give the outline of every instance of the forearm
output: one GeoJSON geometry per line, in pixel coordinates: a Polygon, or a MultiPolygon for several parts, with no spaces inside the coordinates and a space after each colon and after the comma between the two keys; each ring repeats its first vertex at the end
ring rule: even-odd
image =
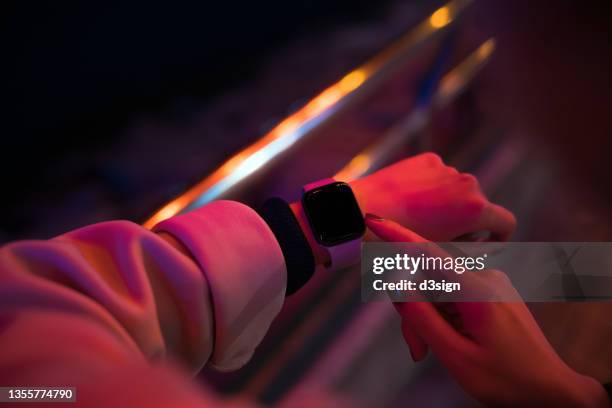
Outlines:
{"type": "MultiPolygon", "coordinates": [[[[47,316],[47,320],[73,316],[92,323],[86,326],[75,322],[75,327],[96,327],[122,342],[128,353],[155,360],[168,355],[193,371],[198,371],[207,361],[219,369],[235,369],[247,361],[281,307],[284,299],[286,273],[280,248],[266,224],[253,210],[239,203],[217,202],[199,210],[164,222],[154,233],[130,222],[118,221],[89,226],[47,241],[26,241],[10,244],[0,249],[0,315],[7,317],[9,322],[23,320],[32,309],[47,316]],[[245,307],[253,303],[260,307],[245,307]]],[[[10,338],[3,336],[3,340],[12,343],[3,350],[23,349],[24,355],[28,352],[18,333],[10,338]]],[[[57,323],[55,332],[44,333],[49,341],[65,332],[65,325],[57,323]]],[[[92,355],[104,356],[106,349],[90,349],[92,355]]],[[[29,336],[38,337],[34,326],[29,336]]]]}

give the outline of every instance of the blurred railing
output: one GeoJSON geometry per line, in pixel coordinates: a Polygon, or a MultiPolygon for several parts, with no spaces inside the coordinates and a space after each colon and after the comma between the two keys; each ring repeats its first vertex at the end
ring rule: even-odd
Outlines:
{"type": "MultiPolygon", "coordinates": [[[[437,37],[454,22],[471,2],[471,0],[454,0],[437,9],[423,21],[377,55],[359,67],[353,70],[308,102],[300,109],[282,121],[268,133],[251,145],[231,157],[217,169],[191,188],[165,205],[144,222],[144,226],[150,228],[160,221],[200,206],[221,197],[296,143],[312,134],[326,122],[330,121],[357,100],[367,95],[396,71],[406,64],[406,60],[417,56],[421,46],[437,37]]],[[[365,156],[357,156],[341,176],[352,176],[365,164],[365,156]]],[[[437,103],[444,102],[455,90],[456,85],[450,80],[446,82],[449,90],[443,89],[436,98],[437,103]]],[[[382,147],[375,153],[379,162],[387,149],[382,147]]],[[[372,169],[375,163],[368,163],[367,168],[372,169]]],[[[488,46],[483,52],[490,50],[493,46],[488,46]]]]}

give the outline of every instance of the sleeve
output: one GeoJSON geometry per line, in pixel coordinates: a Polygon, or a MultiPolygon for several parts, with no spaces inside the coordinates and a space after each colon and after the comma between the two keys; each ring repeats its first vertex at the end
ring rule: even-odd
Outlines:
{"type": "Polygon", "coordinates": [[[9,244],[0,249],[0,382],[4,385],[20,385],[79,384],[92,395],[110,381],[116,384],[120,378],[137,385],[156,362],[174,361],[184,371],[197,372],[206,364],[220,370],[236,369],[248,361],[283,304],[286,281],[286,273],[282,252],[267,224],[249,207],[232,201],[217,201],[199,209],[163,222],[150,231],[127,221],[113,221],[88,226],[46,241],[23,241],[9,244]]]}

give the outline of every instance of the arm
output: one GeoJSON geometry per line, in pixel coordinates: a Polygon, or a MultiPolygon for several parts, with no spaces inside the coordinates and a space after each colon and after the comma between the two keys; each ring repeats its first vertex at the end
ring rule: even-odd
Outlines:
{"type": "MultiPolygon", "coordinates": [[[[489,201],[481,191],[479,183],[473,175],[459,172],[454,168],[445,165],[440,157],[432,153],[423,153],[388,166],[368,176],[349,183],[363,213],[372,213],[394,220],[420,234],[430,240],[447,242],[471,233],[480,232],[488,232],[493,240],[507,240],[516,228],[516,220],[513,214],[506,209],[489,201]]],[[[299,201],[290,205],[312,248],[317,265],[327,264],[329,254],[315,241],[299,201]]],[[[374,238],[371,234],[366,234],[366,239],[374,238]]]]}
{"type": "MultiPolygon", "coordinates": [[[[123,381],[136,384],[149,378],[149,363],[171,357],[193,373],[206,364],[221,370],[235,369],[247,362],[283,303],[286,278],[285,266],[281,250],[269,228],[254,211],[239,203],[219,201],[187,214],[164,221],[151,232],[129,222],[110,222],[89,226],[47,241],[25,241],[8,245],[0,250],[0,380],[3,384],[40,385],[53,379],[56,384],[72,384],[86,390],[92,404],[98,400],[93,395],[123,381]]],[[[376,211],[387,216],[396,214],[403,223],[432,238],[444,237],[448,240],[467,233],[485,229],[505,237],[514,227],[514,217],[485,199],[472,176],[461,174],[446,165],[435,155],[424,154],[403,161],[351,184],[363,211],[376,211]]],[[[319,265],[324,264],[326,255],[316,243],[300,209],[298,202],[293,207],[319,265]]]]}
{"type": "MultiPolygon", "coordinates": [[[[152,232],[125,221],[106,222],[83,228],[47,241],[22,241],[5,246],[0,251],[0,380],[3,385],[73,385],[92,396],[110,384],[119,385],[121,378],[130,384],[147,383],[147,378],[174,378],[162,368],[156,377],[148,362],[173,360],[191,372],[198,371],[205,363],[222,370],[234,369],[247,362],[284,301],[285,279],[284,263],[280,249],[268,227],[253,210],[239,203],[221,201],[162,223],[152,232]]],[[[80,401],[89,397],[81,393],[80,401]]]]}

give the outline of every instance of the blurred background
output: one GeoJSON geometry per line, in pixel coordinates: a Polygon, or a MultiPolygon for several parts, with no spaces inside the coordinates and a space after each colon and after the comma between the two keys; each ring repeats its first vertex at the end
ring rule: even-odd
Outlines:
{"type": "MultiPolygon", "coordinates": [[[[304,183],[333,175],[345,180],[362,176],[396,160],[429,150],[437,151],[450,165],[477,175],[487,196],[516,213],[519,223],[515,241],[610,241],[612,186],[607,156],[612,153],[611,32],[605,5],[596,2],[460,1],[303,1],[231,2],[161,1],[9,2],[3,17],[4,107],[2,114],[1,143],[2,218],[0,222],[0,243],[18,239],[45,238],[94,222],[122,218],[148,225],[219,198],[238,199],[257,208],[271,194],[295,201],[304,183]]],[[[317,276],[299,293],[291,297],[250,364],[236,373],[220,374],[204,370],[198,379],[221,394],[269,405],[304,406],[406,406],[475,407],[432,357],[415,366],[400,335],[399,323],[390,304],[361,304],[359,272],[351,269],[333,276],[317,276]]],[[[591,330],[581,317],[592,309],[533,304],[532,309],[554,345],[569,362],[588,372],[589,349],[577,354],[567,336],[591,330]]]]}

